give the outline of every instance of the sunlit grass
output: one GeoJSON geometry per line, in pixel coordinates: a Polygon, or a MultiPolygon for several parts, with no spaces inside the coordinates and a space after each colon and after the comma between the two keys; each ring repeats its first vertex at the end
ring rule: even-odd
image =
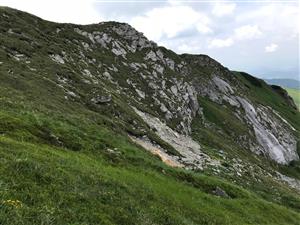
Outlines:
{"type": "Polygon", "coordinates": [[[300,108],[300,91],[299,89],[295,89],[287,88],[286,89],[291,97],[293,98],[295,102],[298,107],[298,111],[300,108]]]}

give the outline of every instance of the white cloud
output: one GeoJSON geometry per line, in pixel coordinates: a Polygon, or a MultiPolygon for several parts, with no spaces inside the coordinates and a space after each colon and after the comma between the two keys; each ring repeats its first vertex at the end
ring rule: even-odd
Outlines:
{"type": "Polygon", "coordinates": [[[209,43],[208,48],[220,48],[232,46],[236,40],[237,41],[250,40],[258,38],[262,35],[262,33],[258,27],[257,25],[245,25],[234,29],[234,34],[225,39],[220,39],[216,38],[212,39],[209,43]]]}
{"type": "Polygon", "coordinates": [[[257,25],[245,25],[240,27],[239,27],[234,30],[234,34],[236,39],[239,40],[249,40],[258,38],[263,34],[257,25]]]}
{"type": "Polygon", "coordinates": [[[197,30],[197,31],[203,34],[213,33],[213,30],[208,26],[207,25],[207,24],[199,22],[195,25],[197,30]]]}
{"type": "Polygon", "coordinates": [[[234,41],[232,38],[220,39],[216,38],[212,40],[211,40],[208,46],[210,48],[219,48],[228,47],[232,45],[233,45],[234,41]]]}
{"type": "Polygon", "coordinates": [[[192,8],[188,6],[177,5],[167,6],[168,7],[155,8],[147,12],[145,15],[132,18],[130,23],[137,29],[145,33],[146,36],[151,39],[157,41],[165,35],[169,38],[172,38],[176,36],[181,32],[191,29],[195,28],[199,32],[204,34],[213,32],[209,26],[211,22],[209,18],[205,15],[201,13],[196,11],[192,8]]]}
{"type": "Polygon", "coordinates": [[[232,3],[216,3],[216,5],[215,3],[212,11],[212,14],[218,17],[223,17],[221,16],[229,15],[233,13],[236,7],[236,4],[232,3]]]}
{"type": "Polygon", "coordinates": [[[103,20],[97,12],[93,6],[94,2],[93,0],[50,0],[52,1],[40,0],[0,0],[0,5],[4,6],[8,6],[14,8],[31,13],[44,19],[56,22],[66,22],[82,24],[97,23],[103,20]]]}
{"type": "Polygon", "coordinates": [[[252,21],[252,23],[259,24],[259,26],[263,31],[268,32],[269,37],[274,35],[279,38],[288,39],[297,37],[299,34],[299,20],[300,22],[299,13],[300,13],[298,4],[274,3],[275,4],[268,3],[270,4],[265,4],[252,10],[248,10],[243,13],[237,14],[235,22],[238,23],[243,23],[247,22],[252,21]]]}
{"type": "Polygon", "coordinates": [[[273,43],[271,43],[271,44],[265,47],[265,52],[269,53],[274,52],[278,49],[278,45],[273,43]]]}

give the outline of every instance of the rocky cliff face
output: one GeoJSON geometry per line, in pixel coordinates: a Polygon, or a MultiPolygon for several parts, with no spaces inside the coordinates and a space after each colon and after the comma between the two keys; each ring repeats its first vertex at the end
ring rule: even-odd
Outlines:
{"type": "MultiPolygon", "coordinates": [[[[123,120],[136,135],[141,134],[148,140],[153,141],[145,132],[149,128],[161,139],[177,150],[181,156],[174,159],[188,167],[202,168],[204,161],[215,165],[219,164],[201,150],[203,144],[205,149],[208,146],[199,140],[195,140],[195,130],[202,129],[209,131],[210,135],[202,138],[207,140],[225,134],[224,138],[228,139],[232,145],[247,152],[262,155],[281,164],[287,164],[294,160],[298,160],[297,145],[299,131],[291,124],[294,119],[281,112],[280,107],[297,114],[289,107],[291,98],[288,103],[268,86],[255,78],[243,75],[229,70],[216,61],[205,55],[178,55],[171,51],[158,46],[143,35],[127,24],[111,22],[103,23],[87,26],[81,26],[66,24],[55,24],[49,23],[46,28],[41,26],[38,19],[30,18],[33,25],[31,31],[9,28],[10,14],[4,13],[1,16],[1,67],[13,75],[19,72],[10,65],[17,64],[25,71],[32,74],[36,74],[40,79],[49,80],[56,85],[65,101],[71,101],[89,105],[96,111],[109,106],[120,106],[120,101],[130,107],[131,112],[140,118],[144,125],[128,122],[120,112],[115,111],[114,120],[123,120]],[[277,108],[258,98],[252,97],[251,92],[254,88],[258,88],[279,99],[283,105],[277,108]],[[218,115],[208,111],[209,106],[218,109],[218,115]],[[230,119],[223,117],[222,111],[226,112],[230,119]],[[239,128],[231,127],[232,122],[239,128]],[[47,36],[41,33],[43,29],[47,36]],[[13,40],[19,45],[14,45],[13,40]],[[229,125],[224,126],[227,121],[229,125]]],[[[209,147],[218,148],[214,145],[209,147]]]]}
{"type": "MultiPolygon", "coordinates": [[[[127,96],[127,100],[137,107],[141,106],[154,116],[161,120],[181,134],[190,135],[192,131],[191,127],[194,117],[201,116],[201,106],[198,101],[198,95],[207,98],[223,107],[229,107],[237,120],[248,128],[248,132],[244,137],[243,147],[257,154],[262,154],[279,163],[286,164],[293,160],[299,159],[296,149],[297,140],[294,132],[294,128],[274,110],[267,106],[255,104],[247,97],[245,88],[229,70],[207,56],[193,56],[183,57],[163,48],[148,40],[141,34],[127,24],[112,23],[108,24],[99,24],[98,30],[87,31],[75,26],[74,31],[86,39],[78,42],[80,55],[85,55],[85,51],[107,51],[114,56],[114,61],[109,64],[97,64],[97,59],[92,59],[89,66],[97,66],[96,74],[90,72],[88,67],[83,69],[83,76],[88,77],[93,82],[97,82],[98,74],[113,85],[115,89],[127,96]],[[208,68],[206,76],[193,71],[193,67],[208,68]],[[127,74],[122,73],[123,67],[127,67],[127,74]],[[137,54],[140,57],[132,57],[137,54]]],[[[58,64],[72,63],[63,52],[60,54],[48,56],[58,64]]],[[[145,119],[145,122],[151,125],[151,120],[145,119]]]]}

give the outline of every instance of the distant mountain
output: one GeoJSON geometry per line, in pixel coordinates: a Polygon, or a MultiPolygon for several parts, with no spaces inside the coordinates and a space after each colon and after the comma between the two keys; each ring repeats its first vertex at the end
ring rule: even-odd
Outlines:
{"type": "Polygon", "coordinates": [[[283,87],[296,89],[300,89],[300,82],[299,80],[291,79],[263,79],[269,84],[274,85],[278,85],[283,87]]]}

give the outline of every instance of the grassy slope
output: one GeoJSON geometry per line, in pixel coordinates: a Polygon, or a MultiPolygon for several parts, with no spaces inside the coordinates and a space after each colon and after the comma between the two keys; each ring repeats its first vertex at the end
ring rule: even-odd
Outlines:
{"type": "MultiPolygon", "coordinates": [[[[58,121],[64,125],[64,132],[69,135],[74,127],[80,127],[92,135],[95,131],[99,139],[94,141],[104,143],[88,150],[75,151],[46,144],[39,143],[38,139],[32,142],[24,141],[29,136],[28,132],[35,131],[37,122],[42,123],[46,120],[49,125],[58,123],[57,118],[53,119],[39,115],[30,113],[19,115],[20,119],[8,112],[1,110],[2,118],[7,117],[1,124],[0,152],[1,158],[0,170],[1,176],[0,182],[1,188],[0,224],[173,224],[297,224],[300,216],[296,211],[262,200],[254,194],[221,180],[190,172],[166,167],[158,159],[132,144],[125,138],[100,126],[96,130],[86,121],[79,121],[71,120],[73,124],[66,122],[58,121]],[[233,199],[226,199],[215,196],[211,194],[216,185],[222,187],[233,199]],[[24,140],[17,140],[13,137],[15,132],[23,134],[24,140]],[[20,201],[22,206],[15,206],[6,202],[8,200],[20,201]],[[115,153],[108,151],[106,146],[115,149],[115,153]],[[30,122],[30,118],[38,118],[30,122]]],[[[80,143],[86,141],[83,137],[80,142],[74,134],[74,139],[80,143]]]]}
{"type": "MultiPolygon", "coordinates": [[[[1,157],[0,170],[1,177],[0,182],[1,187],[0,196],[0,224],[186,224],[297,224],[300,218],[299,211],[300,207],[299,199],[292,197],[295,206],[287,208],[264,200],[257,195],[220,179],[182,170],[169,168],[162,164],[160,160],[130,142],[121,128],[103,114],[96,113],[75,102],[63,100],[63,96],[53,95],[53,89],[44,88],[40,80],[24,80],[23,86],[28,81],[39,95],[34,98],[26,91],[20,93],[12,88],[13,84],[7,82],[5,86],[0,85],[0,153],[1,157]],[[230,195],[233,199],[224,199],[211,194],[218,185],[230,195]],[[7,200],[21,201],[22,207],[12,205],[7,200]],[[49,100],[45,102],[48,96],[49,100]]],[[[5,80],[6,74],[1,73],[1,78],[5,80]]]]}
{"type": "Polygon", "coordinates": [[[286,88],[286,89],[291,97],[293,98],[299,109],[300,107],[300,90],[288,88],[286,88]]]}
{"type": "MultiPolygon", "coordinates": [[[[103,114],[96,113],[75,102],[63,100],[63,96],[53,95],[53,89],[44,89],[40,80],[26,80],[36,87],[35,91],[40,94],[34,98],[25,91],[21,94],[12,88],[12,84],[0,85],[0,153],[1,157],[0,170],[1,177],[0,182],[1,187],[0,196],[0,224],[162,224],[297,224],[300,217],[298,212],[300,208],[299,199],[292,197],[295,206],[287,208],[264,200],[257,195],[220,179],[191,172],[169,168],[162,164],[160,160],[130,142],[120,127],[103,114]],[[224,199],[211,194],[218,185],[230,195],[233,199],[224,199]],[[12,206],[7,200],[17,200],[22,203],[22,207],[12,206]],[[47,103],[52,107],[43,107],[47,103]],[[264,213],[270,214],[267,218],[264,213]],[[110,151],[116,149],[114,153],[110,151]],[[45,102],[48,96],[49,100],[45,102]]],[[[5,78],[7,74],[1,73],[1,79],[5,78]]]]}

